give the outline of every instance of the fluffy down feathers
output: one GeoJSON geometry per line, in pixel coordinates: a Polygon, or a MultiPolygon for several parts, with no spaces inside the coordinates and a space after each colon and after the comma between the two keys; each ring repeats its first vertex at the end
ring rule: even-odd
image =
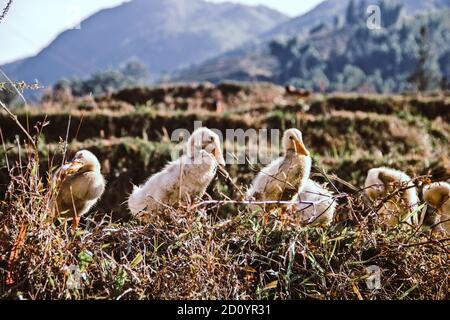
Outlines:
{"type": "Polygon", "coordinates": [[[331,224],[333,220],[337,204],[336,200],[333,198],[333,194],[329,190],[310,179],[308,179],[302,192],[298,194],[295,200],[295,204],[293,210],[296,214],[300,215],[303,224],[308,224],[314,226],[327,226],[331,224]],[[309,203],[315,203],[313,205],[309,203]]]}
{"type": "Polygon", "coordinates": [[[217,169],[217,164],[213,158],[205,152],[204,157],[204,162],[201,164],[195,164],[192,158],[184,156],[177,160],[170,163],[160,172],[150,177],[144,185],[140,187],[135,186],[128,202],[130,211],[135,215],[146,212],[154,212],[166,208],[177,207],[180,202],[185,204],[190,203],[199,197],[203,196],[207,188],[214,177],[217,169]]]}
{"type": "Polygon", "coordinates": [[[144,185],[139,187],[135,186],[133,191],[128,201],[128,205],[130,210],[133,215],[143,220],[147,221],[151,214],[169,208],[175,208],[181,204],[183,205],[188,204],[204,195],[207,188],[213,179],[216,173],[219,164],[224,164],[219,138],[215,133],[208,129],[203,128],[194,132],[188,141],[188,146],[187,155],[182,156],[181,158],[168,164],[162,171],[150,177],[144,185]]]}
{"type": "MultiPolygon", "coordinates": [[[[295,129],[290,129],[283,135],[283,141],[284,155],[273,162],[263,169],[252,182],[252,187],[248,190],[246,199],[250,200],[261,201],[290,201],[298,192],[302,190],[310,174],[311,164],[311,158],[303,143],[301,131],[295,129]]],[[[262,206],[252,206],[251,209],[256,209],[263,206],[267,211],[277,206],[275,205],[266,205],[262,206]]]]}
{"type": "Polygon", "coordinates": [[[105,190],[105,180],[100,171],[100,163],[93,153],[83,150],[76,153],[75,157],[71,162],[59,169],[55,176],[54,181],[60,184],[58,195],[56,201],[56,215],[64,217],[73,217],[75,213],[79,216],[86,214],[99,199],[105,190]]]}
{"type": "Polygon", "coordinates": [[[423,192],[423,198],[425,202],[436,210],[439,215],[439,225],[438,229],[445,232],[447,235],[450,234],[450,183],[444,182],[438,182],[424,187],[423,192]]]}
{"type": "MultiPolygon", "coordinates": [[[[397,190],[403,189],[397,195],[388,199],[383,205],[379,212],[378,212],[381,219],[386,225],[393,226],[399,223],[405,217],[418,208],[419,200],[415,186],[408,175],[400,171],[384,167],[369,170],[365,183],[365,191],[368,197],[373,201],[382,200],[386,198],[397,190]]],[[[408,222],[417,226],[419,220],[416,214],[410,218],[408,222]]]]}

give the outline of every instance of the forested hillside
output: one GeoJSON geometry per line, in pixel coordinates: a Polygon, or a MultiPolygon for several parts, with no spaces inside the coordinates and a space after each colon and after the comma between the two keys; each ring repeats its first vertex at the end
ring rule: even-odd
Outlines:
{"type": "Polygon", "coordinates": [[[180,79],[217,81],[221,79],[250,80],[263,80],[275,82],[279,84],[292,84],[299,87],[319,91],[404,92],[418,89],[422,91],[448,88],[450,75],[450,10],[443,6],[444,10],[409,14],[402,2],[380,1],[381,17],[380,29],[369,28],[366,23],[370,16],[366,12],[366,7],[359,2],[350,1],[343,15],[335,17],[334,22],[318,22],[311,27],[300,29],[297,36],[272,40],[264,44],[238,50],[185,71],[180,75],[180,79]]]}

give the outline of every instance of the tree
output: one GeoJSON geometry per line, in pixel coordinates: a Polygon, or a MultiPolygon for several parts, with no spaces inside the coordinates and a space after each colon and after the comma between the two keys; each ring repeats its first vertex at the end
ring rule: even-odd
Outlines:
{"type": "MultiPolygon", "coordinates": [[[[305,88],[323,91],[342,90],[348,91],[357,90],[384,92],[396,92],[411,91],[411,83],[416,84],[421,91],[448,87],[450,76],[450,53],[449,49],[450,37],[448,18],[448,11],[410,18],[399,23],[401,16],[401,6],[386,0],[383,4],[386,28],[375,32],[369,29],[366,24],[359,22],[351,27],[322,29],[320,37],[309,36],[305,37],[293,37],[287,40],[272,42],[270,47],[272,56],[278,61],[272,80],[284,85],[290,83],[305,88]]],[[[360,2],[355,1],[356,5],[349,3],[349,12],[361,11],[360,2]]]]}
{"type": "Polygon", "coordinates": [[[343,23],[341,17],[341,16],[336,15],[335,17],[334,15],[333,22],[333,27],[336,29],[340,29],[342,27],[343,23]]]}
{"type": "Polygon", "coordinates": [[[109,69],[104,71],[93,73],[89,78],[85,79],[74,78],[70,79],[61,79],[55,84],[53,88],[55,92],[66,92],[70,91],[74,96],[81,96],[91,94],[96,95],[109,94],[114,91],[120,90],[126,87],[141,85],[145,83],[149,78],[148,70],[144,64],[137,60],[131,60],[126,63],[120,68],[117,70],[109,69]]]}
{"type": "Polygon", "coordinates": [[[441,90],[446,91],[450,90],[450,82],[446,75],[444,75],[441,80],[440,87],[441,90]]]}
{"type": "Polygon", "coordinates": [[[327,29],[328,29],[328,25],[325,23],[322,22],[318,24],[310,29],[309,33],[312,35],[313,34],[321,32],[327,29]]]}
{"type": "Polygon", "coordinates": [[[418,59],[416,71],[410,76],[408,80],[412,83],[416,85],[418,90],[421,92],[427,91],[430,87],[431,83],[433,79],[433,74],[430,67],[431,67],[430,61],[432,60],[430,47],[428,37],[428,32],[427,28],[424,24],[420,29],[419,35],[416,39],[416,43],[418,48],[418,59]]]}
{"type": "Polygon", "coordinates": [[[354,25],[358,23],[358,11],[356,5],[355,0],[351,0],[349,3],[349,4],[346,11],[346,23],[350,25],[354,25]]]}
{"type": "Polygon", "coordinates": [[[138,82],[148,80],[149,76],[149,73],[147,68],[146,65],[139,60],[135,59],[133,59],[129,61],[121,68],[123,74],[138,82]]]}
{"type": "Polygon", "coordinates": [[[439,60],[440,71],[441,70],[442,70],[441,89],[444,90],[450,90],[450,50],[447,50],[439,60]]]}
{"type": "Polygon", "coordinates": [[[382,0],[380,4],[381,14],[382,20],[382,24],[384,28],[388,28],[397,24],[400,19],[402,15],[403,9],[403,5],[395,1],[382,0]]]}
{"type": "Polygon", "coordinates": [[[350,65],[346,65],[344,69],[342,74],[339,76],[343,91],[356,91],[365,83],[366,77],[365,73],[362,70],[355,66],[350,65]]]}

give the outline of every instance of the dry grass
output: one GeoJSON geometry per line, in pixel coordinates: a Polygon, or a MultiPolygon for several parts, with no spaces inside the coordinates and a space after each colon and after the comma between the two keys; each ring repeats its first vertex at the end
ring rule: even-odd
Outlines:
{"type": "MultiPolygon", "coordinates": [[[[448,299],[450,287],[449,239],[437,234],[424,233],[404,224],[388,230],[380,226],[375,210],[363,195],[363,191],[351,185],[360,183],[362,175],[371,167],[381,165],[394,165],[416,175],[430,173],[441,179],[448,179],[448,151],[439,149],[448,139],[449,130],[446,118],[430,116],[418,124],[416,118],[379,116],[372,113],[349,113],[336,107],[327,115],[272,109],[270,114],[261,114],[248,122],[239,115],[219,115],[203,111],[199,114],[170,112],[170,118],[160,112],[138,110],[127,116],[123,111],[111,113],[102,110],[86,114],[73,111],[70,138],[77,138],[68,149],[87,147],[100,155],[103,168],[109,170],[109,194],[103,198],[107,202],[122,201],[123,191],[144,174],[151,174],[166,161],[171,146],[159,143],[158,132],[180,127],[189,128],[198,117],[210,119],[204,124],[211,127],[261,127],[282,128],[296,126],[304,129],[307,142],[313,147],[320,164],[346,180],[321,173],[322,179],[336,185],[338,189],[338,215],[332,228],[300,227],[295,217],[282,215],[278,212],[250,212],[244,203],[208,202],[195,207],[173,210],[157,217],[147,226],[132,220],[117,222],[100,202],[100,211],[82,219],[78,229],[73,231],[70,221],[51,219],[51,210],[57,191],[50,184],[52,169],[60,165],[66,145],[58,142],[63,130],[54,126],[67,121],[67,113],[43,115],[31,113],[9,120],[2,114],[2,164],[8,176],[6,195],[0,202],[0,299],[331,299],[448,299]],[[370,290],[366,284],[368,276],[366,268],[374,264],[381,269],[381,290],[370,290]],[[442,156],[430,162],[440,164],[435,168],[426,163],[423,155],[442,156]],[[72,286],[74,270],[78,270],[81,276],[80,287],[72,286]],[[34,134],[17,126],[17,122],[29,122],[34,134]],[[375,158],[372,150],[380,150],[393,156],[375,158]],[[15,143],[15,134],[20,134],[25,143],[15,143]],[[129,136],[140,136],[145,131],[146,140],[134,139],[129,136]],[[97,127],[106,130],[106,138],[99,134],[97,127]],[[350,145],[339,145],[339,141],[350,141],[350,145]],[[432,145],[433,151],[421,147],[432,145]],[[13,157],[9,148],[15,148],[13,157]]],[[[215,200],[239,199],[239,188],[257,173],[244,166],[228,166],[231,176],[238,179],[213,189],[215,200]]],[[[358,101],[351,101],[357,112],[366,107],[358,101]]],[[[437,103],[436,110],[449,104],[437,103]]]]}
{"type": "Polygon", "coordinates": [[[340,195],[339,220],[331,229],[302,227],[291,217],[279,216],[277,212],[267,213],[249,212],[244,206],[234,205],[230,218],[221,218],[216,213],[220,204],[213,204],[167,212],[148,225],[142,226],[134,222],[118,224],[112,223],[107,216],[85,219],[77,231],[70,229],[70,222],[50,219],[52,203],[56,191],[48,188],[48,173],[40,174],[36,152],[30,149],[27,163],[11,165],[11,182],[0,210],[0,297],[34,299],[283,299],[448,299],[450,272],[448,240],[436,235],[426,235],[404,225],[386,231],[378,225],[376,214],[357,189],[351,194],[340,195]],[[377,265],[382,269],[381,290],[369,290],[366,285],[368,265],[377,265]],[[80,288],[69,286],[74,267],[81,272],[80,288]]]}

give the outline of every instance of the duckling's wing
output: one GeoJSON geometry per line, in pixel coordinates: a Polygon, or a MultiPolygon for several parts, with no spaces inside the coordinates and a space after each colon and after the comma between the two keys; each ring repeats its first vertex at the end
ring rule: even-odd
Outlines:
{"type": "Polygon", "coordinates": [[[250,189],[248,190],[247,195],[248,198],[254,197],[257,200],[261,200],[265,198],[264,195],[268,194],[272,194],[276,189],[277,184],[276,183],[280,168],[283,158],[279,158],[274,161],[260,171],[253,181],[250,189]]]}

